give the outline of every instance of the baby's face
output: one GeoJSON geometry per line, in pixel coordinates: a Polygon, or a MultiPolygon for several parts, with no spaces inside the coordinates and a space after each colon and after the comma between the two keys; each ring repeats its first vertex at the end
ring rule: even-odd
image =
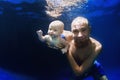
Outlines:
{"type": "Polygon", "coordinates": [[[50,26],[48,30],[48,34],[51,36],[52,36],[56,37],[61,35],[62,29],[62,28],[55,26],[50,26]]]}

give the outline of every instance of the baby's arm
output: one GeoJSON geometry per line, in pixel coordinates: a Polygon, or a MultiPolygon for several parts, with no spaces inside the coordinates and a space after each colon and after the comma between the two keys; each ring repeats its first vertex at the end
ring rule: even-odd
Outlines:
{"type": "Polygon", "coordinates": [[[50,41],[50,36],[48,35],[43,36],[43,31],[41,30],[40,30],[36,31],[36,32],[40,41],[45,42],[45,41],[48,42],[50,41]]]}
{"type": "Polygon", "coordinates": [[[40,41],[45,41],[45,36],[43,36],[43,31],[41,30],[40,30],[36,31],[36,32],[40,41]]]}

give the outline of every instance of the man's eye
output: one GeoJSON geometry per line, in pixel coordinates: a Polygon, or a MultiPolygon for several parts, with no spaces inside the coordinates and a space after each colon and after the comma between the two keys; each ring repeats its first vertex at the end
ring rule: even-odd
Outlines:
{"type": "Polygon", "coordinates": [[[78,33],[80,31],[76,30],[73,30],[73,33],[78,33]]]}
{"type": "Polygon", "coordinates": [[[85,29],[80,30],[83,32],[87,30],[85,29]]]}

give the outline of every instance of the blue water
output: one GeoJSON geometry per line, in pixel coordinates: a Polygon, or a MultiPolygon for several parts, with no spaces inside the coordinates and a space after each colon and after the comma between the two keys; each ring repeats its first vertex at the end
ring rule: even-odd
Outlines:
{"type": "MultiPolygon", "coordinates": [[[[30,75],[25,75],[16,73],[2,69],[0,69],[0,80],[45,80],[45,77],[44,79],[41,77],[36,76],[37,77],[33,76],[35,77],[31,77],[30,75]]],[[[119,78],[120,73],[120,69],[118,68],[114,68],[116,69],[106,69],[107,77],[108,75],[109,80],[118,80],[119,78]]],[[[60,80],[68,80],[69,77],[64,77],[60,80]]],[[[89,77],[84,80],[93,80],[92,77],[89,77]]],[[[52,79],[47,79],[50,80],[52,79]]],[[[56,80],[58,80],[57,78],[56,80]]],[[[47,76],[46,75],[46,77],[47,77],[47,76]]]]}
{"type": "MultiPolygon", "coordinates": [[[[47,27],[51,21],[55,20],[55,18],[52,18],[48,16],[45,12],[45,8],[46,2],[43,0],[0,0],[0,80],[68,80],[71,69],[65,55],[61,55],[60,51],[54,50],[49,48],[38,40],[36,32],[37,30],[41,29],[44,31],[44,35],[47,31],[47,27]]],[[[120,60],[119,56],[120,48],[119,49],[120,41],[120,1],[118,0],[88,0],[88,3],[85,3],[81,8],[76,7],[70,11],[67,11],[63,12],[62,16],[57,18],[61,20],[65,23],[65,29],[70,30],[70,24],[73,18],[74,18],[80,15],[86,17],[90,22],[92,29],[91,36],[95,38],[101,42],[103,46],[103,50],[98,58],[99,62],[101,62],[107,75],[109,79],[110,80],[119,80],[120,70],[120,60]]],[[[91,76],[85,80],[92,80],[91,76]]]]}

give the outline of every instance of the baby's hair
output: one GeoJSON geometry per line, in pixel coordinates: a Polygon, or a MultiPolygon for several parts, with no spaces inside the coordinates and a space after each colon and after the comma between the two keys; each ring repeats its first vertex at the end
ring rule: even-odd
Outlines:
{"type": "Polygon", "coordinates": [[[63,22],[59,20],[54,20],[56,21],[52,21],[49,26],[50,27],[56,27],[63,31],[64,29],[64,23],[63,22]]]}

